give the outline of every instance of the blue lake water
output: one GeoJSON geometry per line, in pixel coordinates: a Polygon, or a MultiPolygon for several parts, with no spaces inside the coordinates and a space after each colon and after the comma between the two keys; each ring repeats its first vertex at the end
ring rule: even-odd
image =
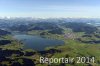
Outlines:
{"type": "Polygon", "coordinates": [[[15,38],[20,41],[24,44],[24,48],[22,49],[32,49],[41,51],[45,49],[47,47],[51,47],[61,45],[65,44],[64,43],[64,41],[60,40],[49,39],[43,38],[39,36],[25,35],[14,35],[14,39],[15,38]]]}

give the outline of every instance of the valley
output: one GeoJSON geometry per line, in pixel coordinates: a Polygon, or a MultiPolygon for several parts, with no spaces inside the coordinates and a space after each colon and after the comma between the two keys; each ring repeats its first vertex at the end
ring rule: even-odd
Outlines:
{"type": "Polygon", "coordinates": [[[17,18],[15,19],[0,19],[0,66],[38,66],[99,66],[100,64],[100,23],[99,25],[100,20],[98,19],[75,19],[69,18],[49,19],[36,19],[22,18],[22,19],[17,18]],[[77,57],[95,57],[95,63],[81,63],[77,64],[75,60],[71,63],[66,64],[64,63],[53,63],[49,65],[49,63],[45,64],[41,64],[39,61],[39,60],[42,55],[42,57],[55,58],[65,57],[64,58],[72,57],[76,58],[77,57]]]}

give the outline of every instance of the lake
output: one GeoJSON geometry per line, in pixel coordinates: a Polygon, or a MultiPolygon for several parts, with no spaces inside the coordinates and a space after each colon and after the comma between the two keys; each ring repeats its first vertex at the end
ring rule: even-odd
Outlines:
{"type": "Polygon", "coordinates": [[[22,35],[14,35],[14,38],[20,41],[24,44],[24,48],[22,49],[32,49],[40,51],[44,50],[46,47],[51,47],[61,45],[65,44],[63,43],[65,42],[61,40],[57,40],[51,39],[43,38],[39,36],[26,35],[20,34],[22,35]]]}

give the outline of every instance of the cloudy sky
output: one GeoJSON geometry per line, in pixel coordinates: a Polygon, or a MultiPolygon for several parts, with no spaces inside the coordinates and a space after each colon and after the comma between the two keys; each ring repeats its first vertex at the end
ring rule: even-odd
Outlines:
{"type": "Polygon", "coordinates": [[[100,18],[100,0],[0,0],[0,17],[6,17],[4,16],[11,17],[29,17],[44,18],[48,18],[53,17],[51,18],[60,17],[65,17],[63,18],[69,17],[73,17],[78,18],[76,17],[83,18],[81,17],[92,18],[100,18]]]}

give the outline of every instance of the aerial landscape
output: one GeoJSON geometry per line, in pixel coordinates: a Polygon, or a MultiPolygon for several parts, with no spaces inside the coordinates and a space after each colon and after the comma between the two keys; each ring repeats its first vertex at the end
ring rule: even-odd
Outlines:
{"type": "Polygon", "coordinates": [[[1,8],[0,13],[0,66],[100,66],[100,15],[99,11],[100,11],[99,5],[100,1],[96,0],[96,1],[91,0],[91,2],[86,0],[85,0],[81,2],[80,0],[76,0],[73,2],[74,0],[58,0],[60,1],[54,0],[47,0],[49,1],[43,0],[28,0],[30,1],[25,0],[21,1],[22,0],[0,0],[0,5],[1,3],[0,10],[1,8]],[[66,4],[67,2],[67,6],[66,4]]]}
{"type": "MultiPolygon", "coordinates": [[[[0,39],[0,61],[2,65],[7,65],[9,66],[10,64],[15,66],[17,64],[22,65],[30,63],[33,65],[39,66],[43,66],[46,64],[39,64],[39,58],[40,56],[49,57],[78,57],[76,56],[83,57],[92,57],[92,56],[96,58],[95,63],[85,63],[75,64],[75,62],[74,62],[68,65],[71,65],[91,65],[96,65],[98,66],[100,63],[100,43],[100,28],[99,21],[95,21],[98,19],[92,19],[93,21],[93,23],[89,21],[91,21],[91,19],[84,19],[85,20],[83,22],[80,20],[83,20],[83,19],[69,19],[70,18],[63,19],[65,18],[57,19],[29,19],[25,18],[19,19],[20,18],[17,18],[13,19],[0,19],[0,39]],[[79,22],[80,21],[81,21],[81,23],[79,22]]],[[[64,66],[69,64],[58,64],[56,65],[60,65],[64,66]]]]}

